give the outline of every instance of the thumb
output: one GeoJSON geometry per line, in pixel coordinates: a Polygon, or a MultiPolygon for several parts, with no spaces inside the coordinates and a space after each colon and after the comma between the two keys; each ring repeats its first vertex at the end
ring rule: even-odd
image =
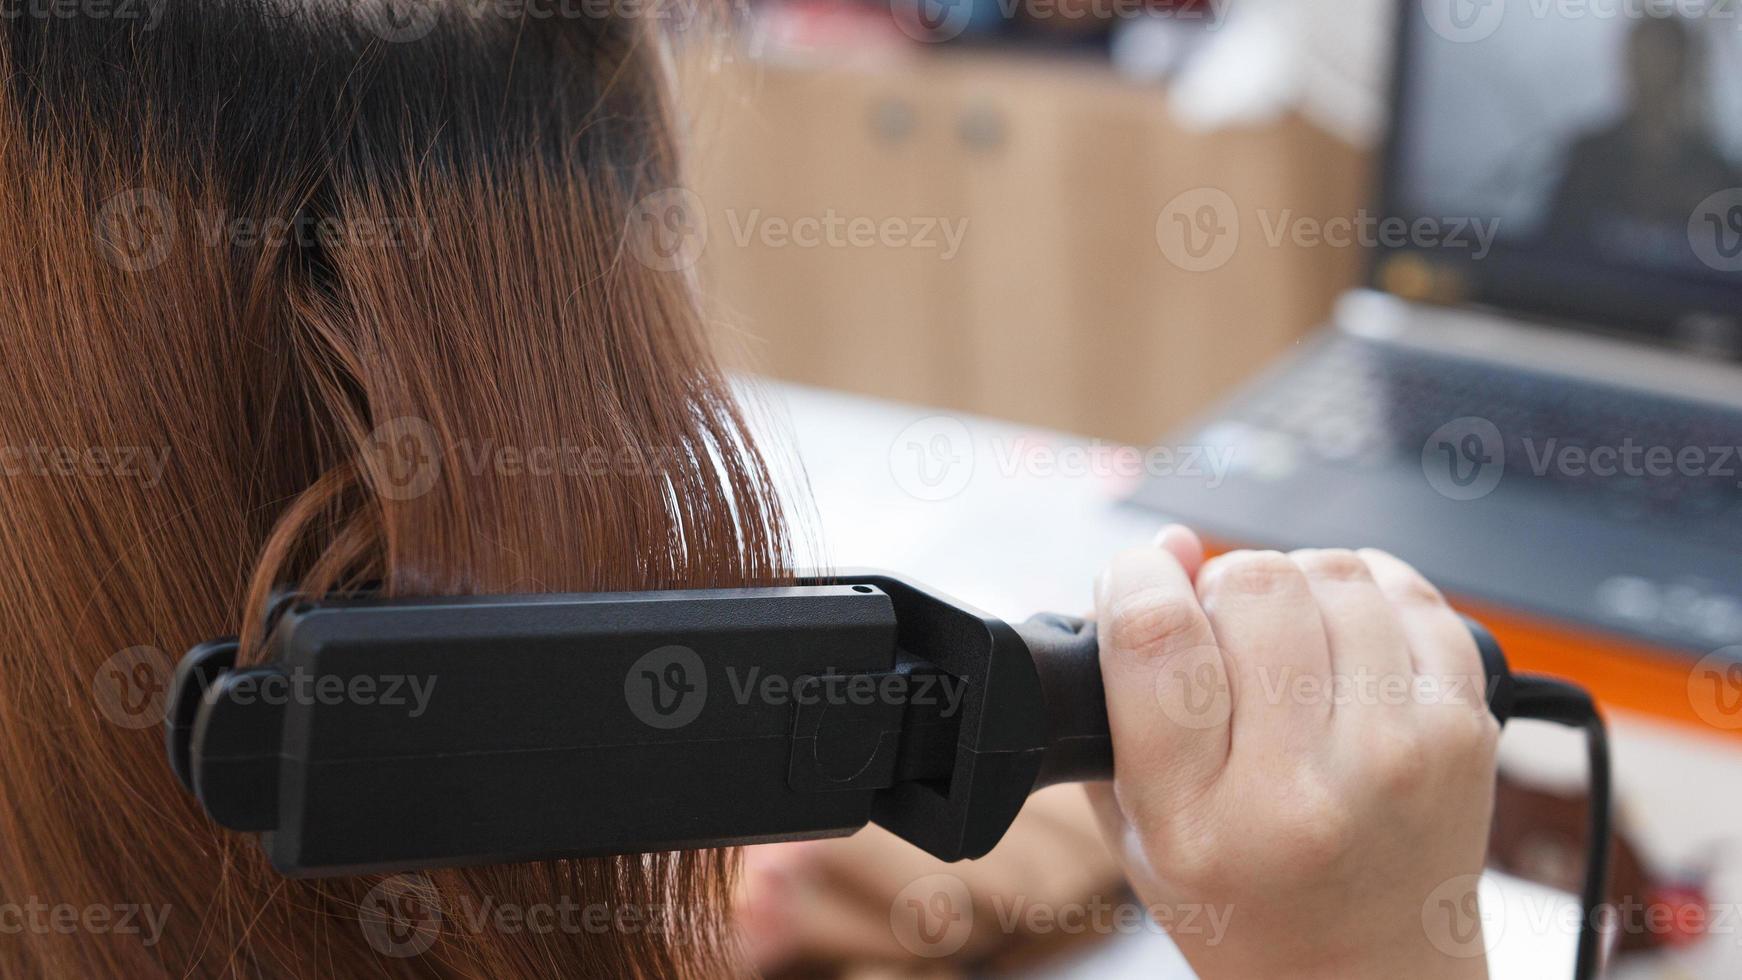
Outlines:
{"type": "Polygon", "coordinates": [[[1195,581],[1205,561],[1205,549],[1198,535],[1190,529],[1178,524],[1170,524],[1161,530],[1154,541],[1157,547],[1172,555],[1191,580],[1195,581]]]}
{"type": "Polygon", "coordinates": [[[1231,694],[1224,662],[1209,621],[1198,600],[1193,578],[1204,562],[1201,542],[1188,530],[1177,526],[1164,529],[1152,547],[1131,549],[1118,555],[1101,578],[1097,592],[1101,665],[1116,765],[1115,782],[1119,799],[1131,817],[1147,811],[1144,800],[1154,798],[1160,806],[1218,776],[1228,754],[1231,694]]]}

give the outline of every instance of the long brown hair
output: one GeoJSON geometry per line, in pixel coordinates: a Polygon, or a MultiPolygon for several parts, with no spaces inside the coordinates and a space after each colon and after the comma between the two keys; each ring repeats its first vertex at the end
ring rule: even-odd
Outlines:
{"type": "Polygon", "coordinates": [[[658,38],[642,19],[581,13],[534,17],[497,4],[182,0],[105,6],[79,17],[17,16],[0,22],[0,604],[0,910],[0,976],[701,976],[735,968],[724,924],[731,859],[715,852],[437,872],[411,889],[446,914],[419,941],[383,944],[360,912],[406,892],[404,880],[280,880],[249,841],[211,825],[169,775],[153,715],[167,663],[197,640],[239,632],[256,657],[258,613],[270,589],[288,585],[314,593],[371,583],[400,594],[621,589],[776,581],[789,561],[773,492],[704,339],[691,283],[637,247],[634,203],[677,182],[658,38]],[[477,910],[578,907],[587,913],[512,928],[475,928],[477,910]]]}

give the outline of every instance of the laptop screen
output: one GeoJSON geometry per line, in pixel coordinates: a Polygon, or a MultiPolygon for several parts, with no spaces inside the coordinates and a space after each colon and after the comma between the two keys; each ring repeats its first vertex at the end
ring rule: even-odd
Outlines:
{"type": "Polygon", "coordinates": [[[1742,360],[1742,3],[1737,0],[1402,0],[1391,141],[1387,153],[1383,206],[1392,234],[1383,237],[1373,270],[1376,286],[1413,299],[1488,306],[1742,360]]]}

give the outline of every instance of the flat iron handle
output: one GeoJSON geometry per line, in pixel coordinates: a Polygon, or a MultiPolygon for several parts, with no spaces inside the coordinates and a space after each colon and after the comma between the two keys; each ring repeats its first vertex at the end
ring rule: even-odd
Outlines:
{"type": "Polygon", "coordinates": [[[1026,644],[1038,672],[1046,709],[1047,733],[1046,751],[1035,789],[1062,783],[1104,781],[1113,778],[1113,750],[1099,656],[1096,623],[1083,619],[1044,612],[1012,627],[1026,644]]]}
{"type": "MultiPolygon", "coordinates": [[[[1047,613],[1013,626],[1027,646],[1040,678],[1046,706],[1048,728],[1047,751],[1035,789],[1059,783],[1105,781],[1113,777],[1114,761],[1099,656],[1096,623],[1079,618],[1047,613]]],[[[1490,631],[1476,620],[1464,617],[1483,658],[1489,707],[1503,725],[1511,717],[1514,701],[1512,674],[1502,650],[1490,631]]]]}

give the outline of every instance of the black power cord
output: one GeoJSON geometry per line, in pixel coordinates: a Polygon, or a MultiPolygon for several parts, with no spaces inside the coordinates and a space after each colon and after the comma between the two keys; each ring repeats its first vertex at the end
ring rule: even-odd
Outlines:
{"type": "Polygon", "coordinates": [[[1582,919],[1578,943],[1574,980],[1594,980],[1599,975],[1603,937],[1600,915],[1607,901],[1611,831],[1611,765],[1606,726],[1591,696],[1581,689],[1558,679],[1529,675],[1514,675],[1512,717],[1550,722],[1574,728],[1582,728],[1586,734],[1589,765],[1588,855],[1585,879],[1581,895],[1582,919]]]}

